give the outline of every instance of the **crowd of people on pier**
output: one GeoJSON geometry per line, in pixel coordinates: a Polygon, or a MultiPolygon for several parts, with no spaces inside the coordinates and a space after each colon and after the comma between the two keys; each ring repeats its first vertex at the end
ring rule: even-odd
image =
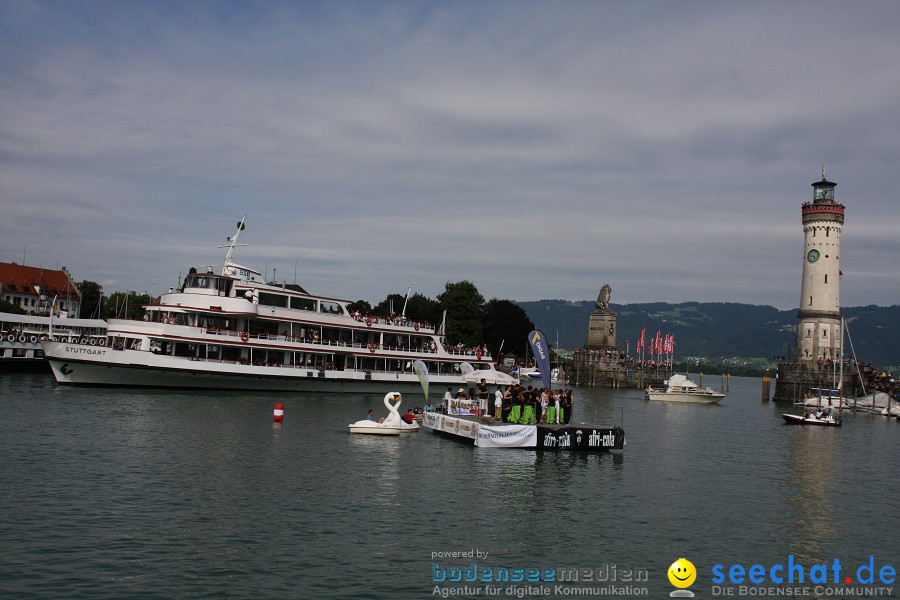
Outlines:
{"type": "MultiPolygon", "coordinates": [[[[513,385],[497,386],[493,396],[493,418],[506,423],[529,424],[564,424],[570,421],[574,402],[572,390],[537,388],[530,385],[525,387],[518,383],[513,385]]],[[[460,388],[454,396],[450,387],[445,391],[442,408],[448,414],[473,414],[488,415],[491,395],[483,378],[477,388],[460,388]]]]}

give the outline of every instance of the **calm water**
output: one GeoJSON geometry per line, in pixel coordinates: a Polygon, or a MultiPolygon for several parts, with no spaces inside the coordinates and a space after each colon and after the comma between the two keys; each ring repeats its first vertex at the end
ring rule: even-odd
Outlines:
{"type": "Polygon", "coordinates": [[[900,565],[896,461],[900,447],[900,423],[871,415],[846,415],[843,429],[793,427],[782,424],[779,405],[761,402],[759,380],[732,378],[730,395],[718,406],[648,403],[637,390],[576,389],[575,420],[624,425],[628,444],[621,454],[574,454],[476,448],[424,431],[392,439],[348,435],[344,427],[373,408],[385,415],[381,396],[262,395],[56,387],[50,375],[1,375],[0,387],[0,598],[431,598],[433,566],[577,568],[643,568],[649,570],[648,597],[668,597],[667,567],[681,555],[694,562],[700,575],[692,588],[698,597],[711,597],[711,565],[786,563],[789,553],[805,564],[834,561],[857,567],[874,554],[876,565],[900,565]],[[432,552],[487,551],[487,558],[432,558],[432,552]],[[272,424],[273,404],[285,403],[285,423],[272,424]]]}

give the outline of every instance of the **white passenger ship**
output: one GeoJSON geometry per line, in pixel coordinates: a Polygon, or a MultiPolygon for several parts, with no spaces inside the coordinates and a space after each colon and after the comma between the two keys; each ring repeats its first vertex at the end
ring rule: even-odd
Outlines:
{"type": "Polygon", "coordinates": [[[83,341],[87,346],[92,342],[96,345],[102,339],[105,343],[107,322],[99,319],[53,318],[47,315],[28,315],[0,312],[0,371],[11,370],[47,369],[41,344],[42,340],[47,340],[52,333],[56,339],[83,341]]]}
{"type": "Polygon", "coordinates": [[[504,379],[486,348],[468,349],[447,346],[445,337],[432,324],[355,314],[348,309],[349,301],[310,295],[297,286],[265,283],[261,273],[231,261],[243,225],[242,220],[228,247],[221,274],[188,274],[183,289],[167,293],[145,308],[144,320],[109,319],[106,339],[93,345],[64,340],[45,340],[42,344],[56,380],[62,384],[137,386],[243,390],[349,392],[372,392],[389,388],[394,391],[422,393],[412,362],[425,361],[431,385],[464,386],[474,370],[491,382],[504,379]]]}

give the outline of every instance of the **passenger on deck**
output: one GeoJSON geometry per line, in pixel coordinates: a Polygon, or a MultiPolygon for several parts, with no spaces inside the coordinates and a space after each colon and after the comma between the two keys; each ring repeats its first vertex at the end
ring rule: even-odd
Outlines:
{"type": "Polygon", "coordinates": [[[464,388],[460,388],[457,392],[456,397],[454,401],[456,409],[454,414],[459,414],[462,409],[463,403],[466,399],[466,392],[464,388]]]}

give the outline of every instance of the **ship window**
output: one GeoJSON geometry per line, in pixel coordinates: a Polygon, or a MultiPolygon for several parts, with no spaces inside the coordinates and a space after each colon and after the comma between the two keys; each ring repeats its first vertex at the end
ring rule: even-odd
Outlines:
{"type": "Polygon", "coordinates": [[[311,311],[315,309],[315,301],[305,298],[295,297],[290,297],[290,307],[294,309],[305,310],[311,311]]]}
{"type": "Polygon", "coordinates": [[[263,292],[260,292],[259,297],[259,304],[262,305],[282,307],[287,307],[287,296],[279,294],[275,294],[263,292]]]}
{"type": "Polygon", "coordinates": [[[324,302],[320,302],[320,312],[326,313],[337,314],[343,314],[343,309],[339,304],[332,302],[326,302],[322,301],[324,302]]]}

